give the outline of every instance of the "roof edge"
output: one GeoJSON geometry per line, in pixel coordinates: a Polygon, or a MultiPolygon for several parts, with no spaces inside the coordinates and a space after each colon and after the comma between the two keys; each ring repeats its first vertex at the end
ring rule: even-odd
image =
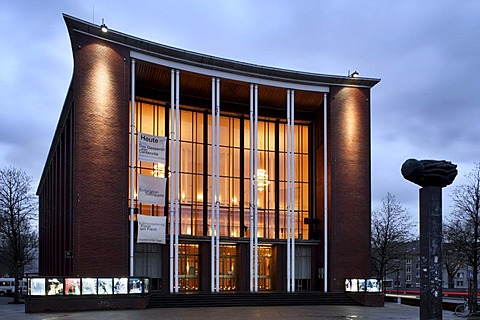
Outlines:
{"type": "Polygon", "coordinates": [[[70,32],[76,30],[104,40],[128,47],[132,50],[136,50],[148,53],[154,55],[158,55],[165,59],[170,59],[174,61],[180,60],[184,63],[189,63],[193,65],[200,65],[214,69],[230,70],[234,73],[244,72],[250,74],[255,73],[267,77],[284,78],[286,82],[294,80],[302,81],[315,82],[322,86],[326,84],[365,87],[371,88],[376,85],[381,79],[374,78],[342,76],[300,71],[261,65],[228,59],[177,48],[133,36],[111,29],[110,28],[106,34],[100,30],[100,26],[77,18],[64,13],[63,15],[66,25],[70,32]]]}

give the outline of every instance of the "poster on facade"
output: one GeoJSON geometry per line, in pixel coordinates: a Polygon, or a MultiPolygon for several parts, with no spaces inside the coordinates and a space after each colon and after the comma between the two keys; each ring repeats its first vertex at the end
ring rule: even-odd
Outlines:
{"type": "Polygon", "coordinates": [[[138,175],[138,201],[141,203],[147,203],[156,205],[165,206],[165,196],[166,182],[166,178],[159,178],[151,176],[142,175],[138,175]]]}
{"type": "Polygon", "coordinates": [[[144,161],[165,164],[166,162],[166,147],[167,141],[166,137],[160,136],[149,135],[144,133],[138,132],[138,161],[144,161]]]}
{"type": "Polygon", "coordinates": [[[137,217],[138,224],[137,243],[144,243],[165,244],[166,242],[165,232],[166,224],[166,216],[149,216],[138,214],[137,217]]]}

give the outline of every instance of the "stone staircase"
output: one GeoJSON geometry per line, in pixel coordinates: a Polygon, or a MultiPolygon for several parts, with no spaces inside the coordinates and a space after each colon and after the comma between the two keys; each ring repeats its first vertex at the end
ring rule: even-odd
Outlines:
{"type": "Polygon", "coordinates": [[[258,293],[240,292],[204,293],[186,293],[168,294],[157,292],[152,292],[147,308],[168,308],[191,307],[211,307],[244,306],[269,306],[292,305],[359,305],[345,293],[304,292],[297,292],[293,293],[281,292],[262,292],[258,293]]]}

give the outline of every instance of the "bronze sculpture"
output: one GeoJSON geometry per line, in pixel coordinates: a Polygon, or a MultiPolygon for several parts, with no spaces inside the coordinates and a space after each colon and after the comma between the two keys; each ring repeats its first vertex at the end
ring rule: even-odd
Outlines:
{"type": "Polygon", "coordinates": [[[457,169],[457,165],[445,160],[424,160],[408,159],[402,164],[401,172],[404,178],[422,187],[430,186],[445,187],[453,182],[458,172],[457,169]]]}

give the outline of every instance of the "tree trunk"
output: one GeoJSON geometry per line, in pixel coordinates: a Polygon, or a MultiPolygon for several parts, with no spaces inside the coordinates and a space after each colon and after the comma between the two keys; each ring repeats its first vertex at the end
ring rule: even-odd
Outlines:
{"type": "Polygon", "coordinates": [[[473,276],[472,283],[473,281],[472,290],[472,308],[475,313],[478,309],[477,297],[478,289],[478,262],[477,260],[473,269],[473,276]]]}
{"type": "Polygon", "coordinates": [[[17,274],[15,277],[14,294],[14,300],[13,302],[18,304],[19,303],[20,303],[19,283],[19,277],[17,274]]]}
{"type": "Polygon", "coordinates": [[[453,280],[454,275],[450,273],[448,273],[448,287],[449,289],[453,289],[454,287],[454,278],[453,280]]]}

